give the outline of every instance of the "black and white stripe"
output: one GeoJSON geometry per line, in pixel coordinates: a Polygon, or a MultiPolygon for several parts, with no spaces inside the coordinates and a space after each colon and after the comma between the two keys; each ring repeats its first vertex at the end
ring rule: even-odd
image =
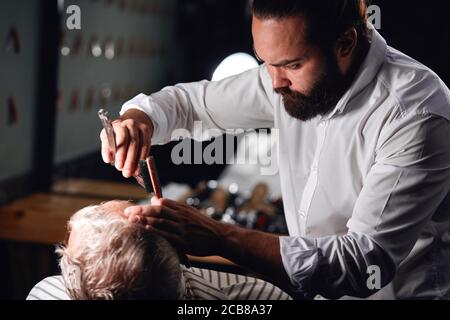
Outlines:
{"type": "Polygon", "coordinates": [[[251,277],[235,274],[220,272],[213,270],[194,268],[187,269],[183,267],[183,275],[187,278],[193,278],[197,280],[192,284],[193,288],[201,282],[203,286],[207,286],[216,292],[219,289],[229,300],[292,300],[292,298],[286,293],[274,285],[263,280],[251,277]]]}
{"type": "MultiPolygon", "coordinates": [[[[186,268],[182,265],[182,273],[185,284],[186,290],[184,298],[190,300],[292,300],[290,296],[274,285],[265,281],[258,279],[241,275],[220,272],[213,270],[194,268],[186,268]]],[[[26,300],[70,300],[70,297],[66,290],[62,276],[55,276],[46,278],[37,284],[29,293],[26,300]]]]}
{"type": "Polygon", "coordinates": [[[36,285],[30,292],[26,299],[27,300],[70,300],[69,294],[67,293],[62,276],[55,276],[53,277],[49,277],[43,280],[36,285]]]}

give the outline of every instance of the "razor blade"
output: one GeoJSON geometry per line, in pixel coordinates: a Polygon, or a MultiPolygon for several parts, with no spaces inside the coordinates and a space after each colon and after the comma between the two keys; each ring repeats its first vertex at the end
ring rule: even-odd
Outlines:
{"type": "Polygon", "coordinates": [[[139,184],[146,189],[147,194],[154,194],[159,200],[163,197],[162,193],[162,189],[160,183],[159,178],[156,167],[154,156],[150,156],[144,160],[139,160],[139,175],[134,176],[139,184]]]}
{"type": "Polygon", "coordinates": [[[160,200],[163,196],[159,178],[156,167],[155,160],[153,156],[151,156],[146,159],[146,162],[148,170],[152,184],[155,195],[160,200]]]}
{"type": "Polygon", "coordinates": [[[112,156],[112,160],[111,164],[114,165],[114,161],[117,150],[115,138],[115,134],[113,129],[112,122],[107,111],[103,109],[99,110],[98,115],[101,121],[102,125],[105,130],[107,136],[109,148],[110,152],[112,156]]]}

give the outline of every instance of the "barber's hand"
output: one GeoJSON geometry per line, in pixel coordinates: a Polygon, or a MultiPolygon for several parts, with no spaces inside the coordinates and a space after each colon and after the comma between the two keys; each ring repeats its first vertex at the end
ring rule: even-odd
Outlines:
{"type": "Polygon", "coordinates": [[[212,219],[202,213],[196,209],[184,204],[181,204],[171,200],[152,198],[152,205],[130,207],[125,210],[125,213],[131,222],[143,223],[147,229],[165,238],[176,248],[180,251],[191,255],[198,256],[219,255],[222,242],[222,236],[226,231],[229,226],[212,219]]]}
{"type": "Polygon", "coordinates": [[[117,152],[114,159],[111,158],[109,145],[105,130],[101,131],[102,151],[102,158],[105,163],[110,163],[114,160],[115,167],[122,172],[123,176],[128,178],[138,173],[138,164],[139,160],[144,159],[148,156],[151,145],[151,140],[153,133],[153,124],[150,118],[143,112],[139,110],[131,109],[118,119],[112,123],[115,132],[117,152]]]}

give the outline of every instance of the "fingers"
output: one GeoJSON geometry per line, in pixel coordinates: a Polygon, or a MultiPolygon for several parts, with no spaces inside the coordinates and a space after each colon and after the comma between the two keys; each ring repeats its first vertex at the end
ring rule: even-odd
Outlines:
{"type": "Polygon", "coordinates": [[[129,137],[129,142],[123,169],[123,177],[127,178],[131,177],[137,169],[138,158],[138,154],[140,149],[140,144],[141,144],[139,131],[134,127],[128,127],[129,137]]]}
{"type": "Polygon", "coordinates": [[[129,207],[125,210],[125,214],[129,219],[134,216],[137,215],[147,218],[147,217],[164,219],[174,221],[179,221],[178,215],[177,211],[170,208],[157,205],[148,205],[146,206],[137,206],[129,207]]]}
{"type": "Polygon", "coordinates": [[[166,231],[173,234],[181,234],[181,228],[177,223],[173,221],[160,218],[158,218],[143,216],[135,214],[131,214],[129,217],[129,221],[133,223],[136,223],[141,224],[145,226],[150,225],[155,228],[157,229],[166,231]]]}
{"type": "MultiPolygon", "coordinates": [[[[144,125],[139,125],[139,129],[138,131],[140,144],[140,148],[137,150],[137,154],[138,158],[136,160],[136,164],[140,160],[145,160],[148,156],[150,152],[151,144],[151,138],[148,127],[144,125]]],[[[136,176],[140,174],[138,165],[137,164],[134,172],[135,177],[136,176]]]]}
{"type": "Polygon", "coordinates": [[[152,130],[148,124],[131,118],[120,118],[112,123],[116,140],[116,149],[117,151],[115,157],[111,154],[109,143],[104,129],[101,133],[100,137],[102,144],[101,152],[103,161],[106,163],[110,163],[114,162],[116,169],[123,172],[123,176],[127,178],[138,174],[138,161],[147,157],[150,151],[152,130]]]}
{"type": "Polygon", "coordinates": [[[149,154],[151,145],[151,139],[150,134],[148,130],[149,129],[144,126],[141,126],[139,131],[140,135],[140,139],[142,142],[141,150],[140,155],[140,159],[142,159],[142,160],[147,158],[149,154]]]}
{"type": "MultiPolygon", "coordinates": [[[[129,221],[133,223],[138,223],[144,225],[146,230],[161,236],[165,238],[175,246],[177,242],[179,244],[180,235],[182,234],[182,228],[177,222],[158,217],[140,215],[139,212],[143,213],[142,212],[139,207],[133,207],[138,209],[133,210],[129,210],[125,213],[128,217],[129,221]]],[[[159,210],[162,208],[154,208],[152,214],[156,212],[160,214],[162,210],[159,210]]],[[[146,211],[148,214],[150,210],[147,207],[146,211]]]]}
{"type": "MultiPolygon", "coordinates": [[[[156,197],[152,197],[151,201],[152,205],[157,205],[169,208],[173,210],[178,210],[181,208],[185,208],[185,206],[184,205],[172,200],[164,198],[163,199],[159,199],[156,197]]],[[[186,207],[190,208],[189,206],[186,207]]]]}
{"type": "Polygon", "coordinates": [[[120,171],[123,169],[125,162],[127,154],[128,147],[129,141],[129,137],[130,135],[127,128],[122,126],[116,122],[114,124],[113,122],[114,131],[115,131],[117,151],[115,157],[115,163],[116,169],[120,171]]]}
{"type": "Polygon", "coordinates": [[[181,227],[176,222],[169,220],[157,218],[149,217],[144,217],[146,226],[147,225],[149,225],[161,231],[165,231],[170,233],[172,234],[176,234],[181,235],[182,231],[181,227]]]}
{"type": "Polygon", "coordinates": [[[143,139],[144,135],[140,131],[139,125],[133,120],[128,119],[119,123],[115,128],[117,144],[116,167],[117,169],[122,171],[124,177],[128,178],[137,173],[138,169],[138,162],[141,158],[141,154],[147,154],[150,146],[143,139]]]}
{"type": "Polygon", "coordinates": [[[144,226],[148,224],[146,219],[144,217],[137,215],[133,215],[129,217],[129,220],[130,222],[144,225],[144,226]]]}
{"type": "Polygon", "coordinates": [[[104,162],[109,164],[112,163],[112,155],[111,155],[109,143],[107,137],[106,132],[104,129],[101,131],[100,138],[102,143],[101,150],[102,158],[104,162]]]}

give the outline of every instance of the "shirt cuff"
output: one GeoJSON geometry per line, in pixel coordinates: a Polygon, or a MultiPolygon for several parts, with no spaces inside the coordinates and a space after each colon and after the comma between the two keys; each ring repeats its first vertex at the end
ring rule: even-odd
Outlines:
{"type": "Polygon", "coordinates": [[[316,270],[319,263],[320,255],[316,240],[300,237],[280,237],[280,252],[285,270],[290,279],[292,288],[291,289],[298,294],[303,296],[308,299],[313,297],[314,293],[309,290],[309,282],[316,270]]]}
{"type": "Polygon", "coordinates": [[[145,113],[150,117],[153,124],[153,133],[151,143],[153,145],[162,143],[164,139],[162,135],[164,131],[163,125],[162,125],[164,117],[159,110],[159,107],[155,106],[150,97],[144,94],[140,94],[124,104],[121,109],[120,114],[121,116],[126,112],[131,109],[135,109],[141,111],[145,113]]]}

